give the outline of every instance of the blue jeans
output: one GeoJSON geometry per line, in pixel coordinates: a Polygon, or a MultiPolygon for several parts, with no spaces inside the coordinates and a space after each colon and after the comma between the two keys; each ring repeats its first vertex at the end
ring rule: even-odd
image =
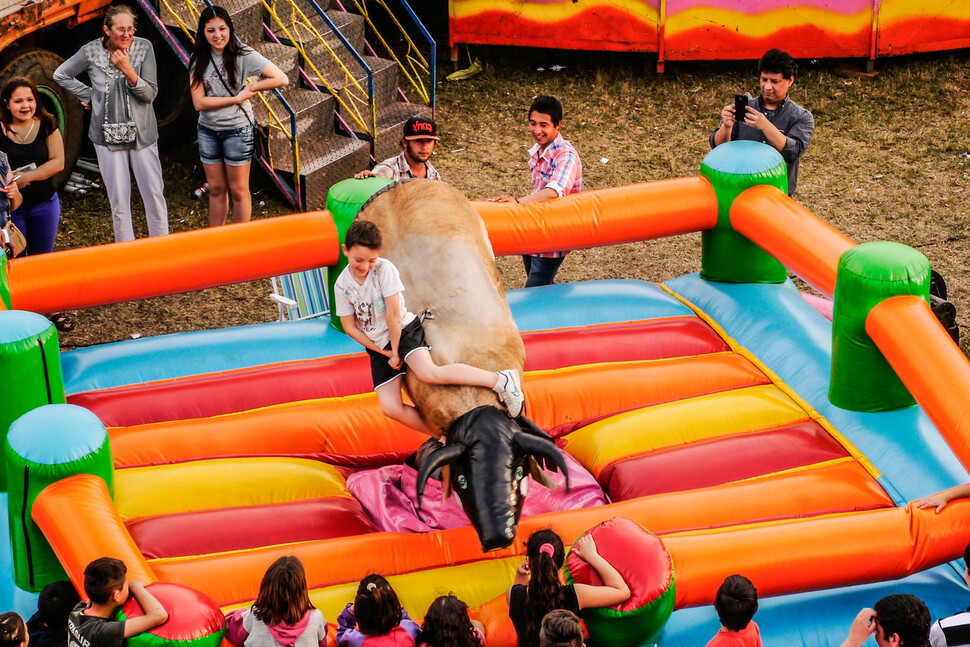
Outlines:
{"type": "Polygon", "coordinates": [[[552,284],[565,257],[549,258],[527,255],[523,255],[523,261],[527,277],[525,287],[532,287],[552,284]]]}
{"type": "Polygon", "coordinates": [[[244,166],[251,163],[254,153],[254,134],[252,126],[248,125],[237,129],[221,131],[212,130],[203,126],[199,125],[197,131],[201,162],[212,165],[223,164],[230,166],[244,166]]]}
{"type": "Polygon", "coordinates": [[[23,232],[27,242],[26,250],[21,255],[32,256],[52,252],[54,247],[60,216],[60,208],[58,195],[54,193],[50,199],[30,207],[21,207],[10,214],[10,218],[19,229],[23,232]]]}

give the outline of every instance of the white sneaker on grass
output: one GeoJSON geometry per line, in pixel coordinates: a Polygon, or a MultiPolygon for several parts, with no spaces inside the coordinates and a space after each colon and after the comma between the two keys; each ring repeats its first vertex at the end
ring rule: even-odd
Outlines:
{"type": "Polygon", "coordinates": [[[506,381],[505,385],[499,393],[499,398],[508,409],[510,414],[513,418],[518,417],[522,412],[524,404],[524,398],[519,377],[517,371],[513,369],[507,369],[499,372],[499,374],[505,377],[506,381]]]}

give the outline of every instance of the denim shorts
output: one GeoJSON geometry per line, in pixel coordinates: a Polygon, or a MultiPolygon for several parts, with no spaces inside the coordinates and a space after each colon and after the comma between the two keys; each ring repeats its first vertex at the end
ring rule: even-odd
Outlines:
{"type": "Polygon", "coordinates": [[[198,125],[198,142],[201,160],[205,164],[225,164],[229,166],[242,166],[251,163],[254,153],[254,137],[253,128],[250,124],[238,129],[215,131],[200,125],[198,125]]]}

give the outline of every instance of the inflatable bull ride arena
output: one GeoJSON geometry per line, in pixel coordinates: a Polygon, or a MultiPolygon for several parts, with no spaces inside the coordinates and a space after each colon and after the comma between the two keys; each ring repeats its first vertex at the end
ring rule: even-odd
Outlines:
{"type": "MultiPolygon", "coordinates": [[[[419,619],[438,595],[453,593],[485,624],[488,647],[516,645],[505,597],[532,531],[551,527],[569,545],[586,532],[629,584],[633,595],[620,607],[583,611],[590,643],[622,647],[703,645],[720,627],[711,603],[724,577],[739,572],[755,583],[761,602],[756,618],[766,645],[838,645],[858,610],[890,592],[912,592],[927,602],[934,619],[966,608],[962,555],[970,534],[970,501],[954,501],[941,512],[917,509],[913,501],[970,480],[970,365],[928,307],[930,264],[920,252],[894,242],[854,243],[787,196],[786,164],[774,149],[754,142],[731,142],[708,153],[698,176],[592,191],[538,204],[471,203],[443,182],[348,180],[330,189],[328,210],[0,262],[0,360],[7,385],[0,426],[6,433],[2,470],[10,540],[3,543],[1,607],[31,614],[42,586],[67,577],[82,591],[84,565],[102,555],[124,559],[131,578],[145,581],[170,612],[170,621],[137,640],[152,645],[217,645],[224,640],[224,613],[252,604],[266,568],[281,555],[297,555],[306,567],[311,599],[332,627],[364,575],[380,572],[389,579],[411,616],[419,619]],[[55,328],[40,314],[140,299],[326,267],[332,284],[344,264],[339,243],[354,218],[377,221],[385,236],[384,254],[400,268],[410,311],[431,314],[423,323],[437,363],[463,361],[491,369],[523,367],[526,413],[513,421],[486,389],[441,386],[409,391],[427,421],[447,431],[444,444],[415,471],[406,461],[427,438],[384,417],[373,392],[366,354],[326,316],[138,339],[59,353],[55,328]],[[588,281],[503,292],[492,256],[617,244],[702,231],[702,268],[659,285],[637,280],[588,281]],[[789,271],[826,297],[800,293],[789,271]]],[[[574,556],[563,571],[567,581],[590,582],[595,576],[574,556]]]]}

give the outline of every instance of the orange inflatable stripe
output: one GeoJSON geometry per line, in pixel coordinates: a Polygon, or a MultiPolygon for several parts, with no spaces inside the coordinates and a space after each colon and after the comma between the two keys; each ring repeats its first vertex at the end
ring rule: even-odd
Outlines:
{"type": "Polygon", "coordinates": [[[146,584],[159,580],[135,544],[116,511],[104,481],[99,477],[82,473],[57,482],[44,489],[37,497],[32,509],[32,518],[44,534],[78,592],[84,590],[83,571],[87,564],[100,557],[108,556],[120,559],[126,563],[129,578],[141,581],[146,584]]]}
{"type": "MultiPolygon", "coordinates": [[[[157,423],[109,429],[116,466],[133,466],[220,456],[323,453],[342,456],[354,456],[414,451],[427,437],[386,418],[380,411],[375,394],[367,394],[287,404],[209,418],[157,423]]],[[[569,425],[650,404],[767,383],[767,379],[750,362],[734,354],[722,353],[693,357],[606,364],[527,373],[525,393],[531,417],[543,428],[569,425]]]]}
{"type": "Polygon", "coordinates": [[[335,264],[338,259],[338,240],[335,226],[329,212],[321,211],[265,219],[228,227],[211,228],[100,246],[76,249],[18,259],[8,264],[11,301],[14,309],[43,312],[89,307],[177,293],[252,280],[335,264]]]}
{"type": "Polygon", "coordinates": [[[834,294],[838,261],[843,253],[853,247],[855,243],[802,206],[774,187],[762,185],[747,190],[740,194],[731,207],[730,218],[734,229],[762,248],[821,293],[831,298],[834,294]]]}
{"type": "Polygon", "coordinates": [[[870,310],[866,320],[866,330],[910,392],[930,418],[961,463],[970,471],[970,363],[939,323],[926,301],[916,296],[898,296],[883,301],[870,310]],[[912,331],[920,331],[920,344],[913,343],[912,331]]]}
{"type": "Polygon", "coordinates": [[[717,202],[713,188],[707,180],[698,176],[617,187],[570,195],[558,200],[527,204],[476,202],[471,203],[484,220],[495,255],[505,255],[585,248],[646,240],[713,228],[717,220],[717,202]]]}
{"type": "Polygon", "coordinates": [[[773,596],[863,583],[892,580],[938,565],[962,555],[970,530],[970,500],[951,503],[960,507],[937,514],[930,509],[896,508],[685,536],[665,536],[663,541],[672,555],[677,579],[676,608],[712,604],[717,589],[727,575],[742,572],[755,583],[760,596],[773,596]]]}

